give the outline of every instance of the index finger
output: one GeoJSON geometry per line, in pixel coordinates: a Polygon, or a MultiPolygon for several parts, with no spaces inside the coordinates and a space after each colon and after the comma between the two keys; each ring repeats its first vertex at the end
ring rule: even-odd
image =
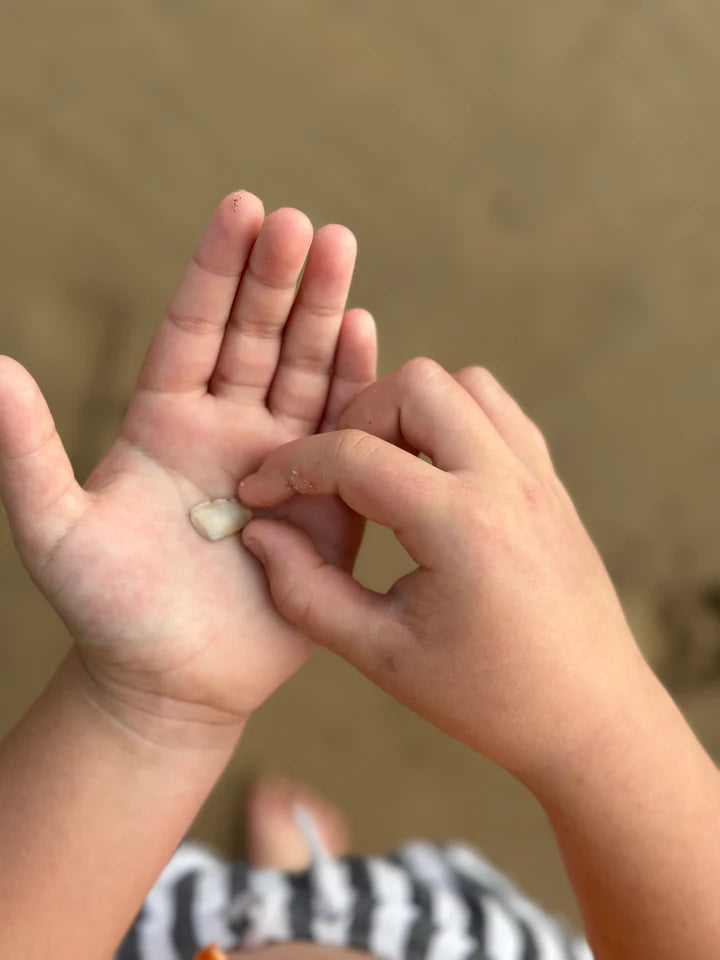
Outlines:
{"type": "Polygon", "coordinates": [[[239,486],[239,497],[248,506],[254,508],[274,508],[296,495],[337,495],[352,509],[366,518],[393,530],[401,543],[416,562],[427,567],[437,560],[439,551],[444,553],[443,543],[447,540],[448,506],[457,479],[385,441],[359,430],[349,429],[299,439],[279,447],[269,455],[257,472],[245,478],[239,486]]]}

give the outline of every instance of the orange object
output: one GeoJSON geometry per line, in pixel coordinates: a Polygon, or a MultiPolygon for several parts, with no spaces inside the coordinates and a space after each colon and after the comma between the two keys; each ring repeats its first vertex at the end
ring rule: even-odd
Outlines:
{"type": "Polygon", "coordinates": [[[224,951],[221,950],[217,944],[213,944],[196,953],[194,960],[227,960],[227,956],[224,951]]]}

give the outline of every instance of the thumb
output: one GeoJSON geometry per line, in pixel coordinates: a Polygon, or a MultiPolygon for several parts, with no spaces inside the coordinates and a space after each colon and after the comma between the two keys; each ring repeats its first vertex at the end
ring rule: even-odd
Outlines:
{"type": "Polygon", "coordinates": [[[255,519],[243,529],[242,538],[245,547],[263,564],[274,604],[284,617],[317,643],[333,651],[372,678],[383,661],[381,642],[387,643],[394,634],[390,599],[361,586],[348,574],[324,560],[305,533],[290,525],[276,520],[255,519]]]}
{"type": "Polygon", "coordinates": [[[27,371],[12,358],[1,356],[0,361],[0,494],[7,510],[18,544],[23,552],[31,551],[41,558],[56,544],[83,509],[84,493],[77,483],[69,460],[54,426],[54,422],[40,389],[27,371]]]}

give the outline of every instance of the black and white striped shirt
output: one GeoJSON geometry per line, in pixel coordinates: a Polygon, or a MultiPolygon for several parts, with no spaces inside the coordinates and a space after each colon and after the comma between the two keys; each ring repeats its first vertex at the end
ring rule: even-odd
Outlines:
{"type": "Polygon", "coordinates": [[[586,941],[572,937],[563,926],[519,892],[512,883],[476,852],[463,844],[440,847],[426,843],[413,843],[386,857],[347,857],[334,860],[315,851],[311,868],[299,873],[250,868],[245,862],[225,862],[203,847],[188,843],[180,847],[158,880],[114,960],[192,960],[195,952],[215,941],[226,951],[292,941],[311,941],[324,946],[350,947],[366,951],[381,960],[593,960],[586,941]]]}

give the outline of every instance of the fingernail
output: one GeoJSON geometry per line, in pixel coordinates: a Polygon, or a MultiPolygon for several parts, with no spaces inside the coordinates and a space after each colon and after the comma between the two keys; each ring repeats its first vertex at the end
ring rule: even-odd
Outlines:
{"type": "Polygon", "coordinates": [[[249,484],[248,483],[250,481],[256,476],[255,472],[248,474],[239,481],[238,488],[242,488],[249,484]]]}
{"type": "Polygon", "coordinates": [[[243,496],[247,493],[246,478],[238,483],[237,493],[239,501],[243,502],[243,496]]]}

